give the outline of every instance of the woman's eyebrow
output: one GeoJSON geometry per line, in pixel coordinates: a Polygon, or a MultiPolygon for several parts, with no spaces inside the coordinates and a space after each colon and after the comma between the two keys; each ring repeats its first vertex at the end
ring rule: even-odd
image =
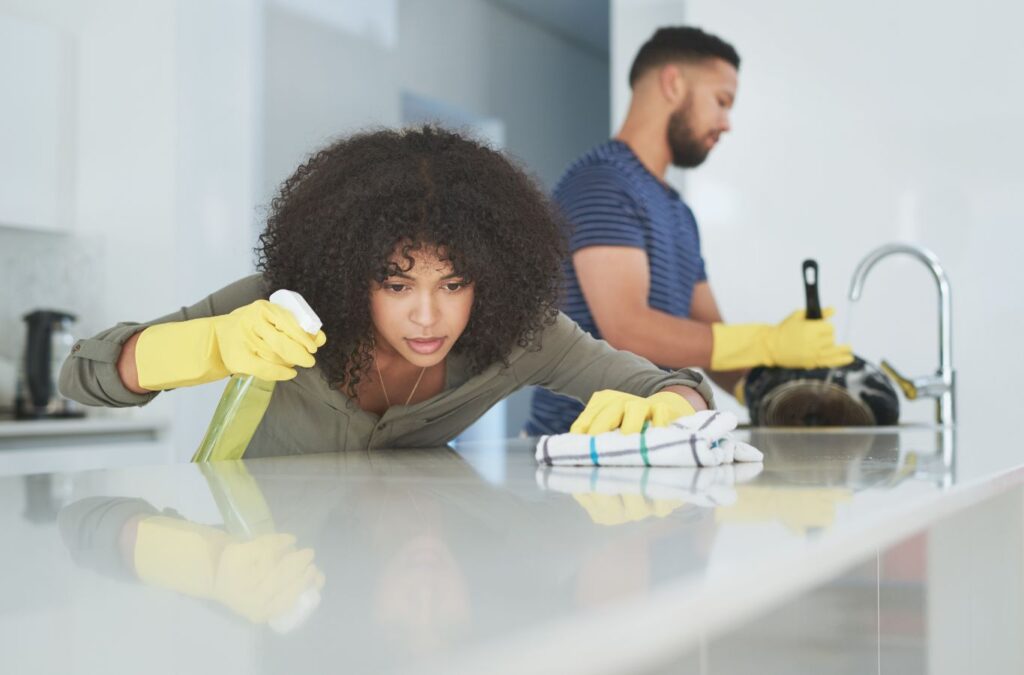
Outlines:
{"type": "MultiPolygon", "coordinates": [[[[393,273],[389,274],[387,278],[400,278],[410,280],[416,280],[416,278],[400,270],[398,270],[393,273]]],[[[452,272],[440,278],[444,280],[456,278],[461,278],[465,276],[456,272],[452,272]]]]}
{"type": "Polygon", "coordinates": [[[400,278],[412,280],[414,278],[400,270],[388,274],[386,278],[391,278],[395,277],[400,278]]]}

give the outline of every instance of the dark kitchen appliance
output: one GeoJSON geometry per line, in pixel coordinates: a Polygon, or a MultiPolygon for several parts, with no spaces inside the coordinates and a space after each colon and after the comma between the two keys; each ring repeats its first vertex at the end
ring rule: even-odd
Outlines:
{"type": "Polygon", "coordinates": [[[26,323],[26,340],[15,397],[15,415],[19,419],[62,418],[84,417],[84,413],[76,403],[60,395],[57,384],[61,366],[75,342],[70,329],[76,317],[68,313],[55,310],[36,310],[23,317],[26,323]]]}
{"type": "MultiPolygon", "coordinates": [[[[886,374],[879,368],[855,355],[853,363],[838,368],[802,369],[757,367],[748,374],[744,386],[744,393],[752,423],[756,426],[783,426],[794,427],[895,425],[899,417],[899,399],[895,388],[886,374]]],[[[818,265],[813,259],[803,263],[807,319],[822,319],[818,291],[818,265]]]]}

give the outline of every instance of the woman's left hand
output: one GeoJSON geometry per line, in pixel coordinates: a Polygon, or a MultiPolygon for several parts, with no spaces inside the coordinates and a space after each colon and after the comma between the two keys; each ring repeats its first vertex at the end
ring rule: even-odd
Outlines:
{"type": "Polygon", "coordinates": [[[595,435],[618,429],[623,433],[639,433],[643,428],[645,422],[649,420],[652,426],[666,426],[679,417],[695,414],[695,408],[679,394],[669,391],[662,391],[646,398],[613,390],[603,390],[593,394],[583,411],[570,428],[571,433],[595,435]]]}

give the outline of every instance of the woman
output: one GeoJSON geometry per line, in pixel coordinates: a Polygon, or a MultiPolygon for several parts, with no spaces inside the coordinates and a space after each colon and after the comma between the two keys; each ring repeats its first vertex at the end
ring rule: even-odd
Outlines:
{"type": "Polygon", "coordinates": [[[428,128],[368,133],[342,140],[315,154],[283,184],[260,240],[258,273],[220,290],[195,305],[146,324],[123,323],[76,344],[61,373],[63,394],[89,405],[126,406],[145,404],[163,390],[212,381],[237,372],[279,381],[269,407],[247,451],[246,457],[364,448],[436,446],[450,441],[504,397],[524,386],[537,385],[590,402],[573,430],[577,432],[638,431],[646,419],[659,425],[712,404],[712,393],[700,374],[685,370],[667,374],[643,359],[594,340],[555,309],[563,247],[553,209],[538,187],[503,155],[451,132],[428,128]],[[323,331],[314,337],[303,332],[289,314],[264,299],[279,287],[299,292],[323,321],[323,331]]]}

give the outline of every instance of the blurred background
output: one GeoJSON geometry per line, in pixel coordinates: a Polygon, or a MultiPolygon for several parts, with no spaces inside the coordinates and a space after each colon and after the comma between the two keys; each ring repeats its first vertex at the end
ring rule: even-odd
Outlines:
{"type": "MultiPolygon", "coordinates": [[[[728,321],[775,321],[804,304],[799,264],[807,256],[819,261],[823,303],[837,306],[837,332],[870,361],[886,357],[904,374],[923,375],[937,368],[937,293],[927,270],[909,259],[887,259],[874,271],[854,312],[845,299],[851,273],[860,257],[883,242],[906,241],[927,246],[940,257],[952,281],[960,423],[982,425],[1014,416],[1016,387],[1024,375],[1019,351],[1024,274],[1019,263],[1024,209],[1016,192],[1024,185],[1024,87],[1016,73],[1024,50],[1015,33],[1024,13],[1015,3],[984,0],[965,6],[952,0],[842,3],[674,0],[0,0],[0,408],[10,408],[25,334],[23,314],[41,307],[75,313],[75,336],[87,336],[120,320],[147,320],[191,303],[253,270],[253,248],[274,191],[308,154],[336,137],[362,129],[432,120],[469,131],[508,151],[549,189],[571,160],[615,131],[629,99],[626,73],[639,46],[659,25],[695,24],[733,43],[743,59],[732,130],[700,169],[670,175],[698,217],[711,282],[728,321]]],[[[186,460],[201,438],[223,385],[215,384],[163,396],[141,411],[92,411],[86,421],[56,421],[29,444],[14,422],[0,421],[0,440],[16,437],[21,467],[39,459],[23,448],[49,449],[77,467],[124,462],[186,460]],[[120,455],[91,460],[82,446],[120,436],[131,441],[120,455]]],[[[483,438],[516,435],[526,414],[528,393],[521,393],[489,414],[468,436],[483,438]]],[[[962,462],[994,462],[1017,453],[1012,442],[1001,448],[965,448],[962,462]]],[[[904,404],[904,419],[930,421],[934,406],[924,401],[904,404]]]]}

